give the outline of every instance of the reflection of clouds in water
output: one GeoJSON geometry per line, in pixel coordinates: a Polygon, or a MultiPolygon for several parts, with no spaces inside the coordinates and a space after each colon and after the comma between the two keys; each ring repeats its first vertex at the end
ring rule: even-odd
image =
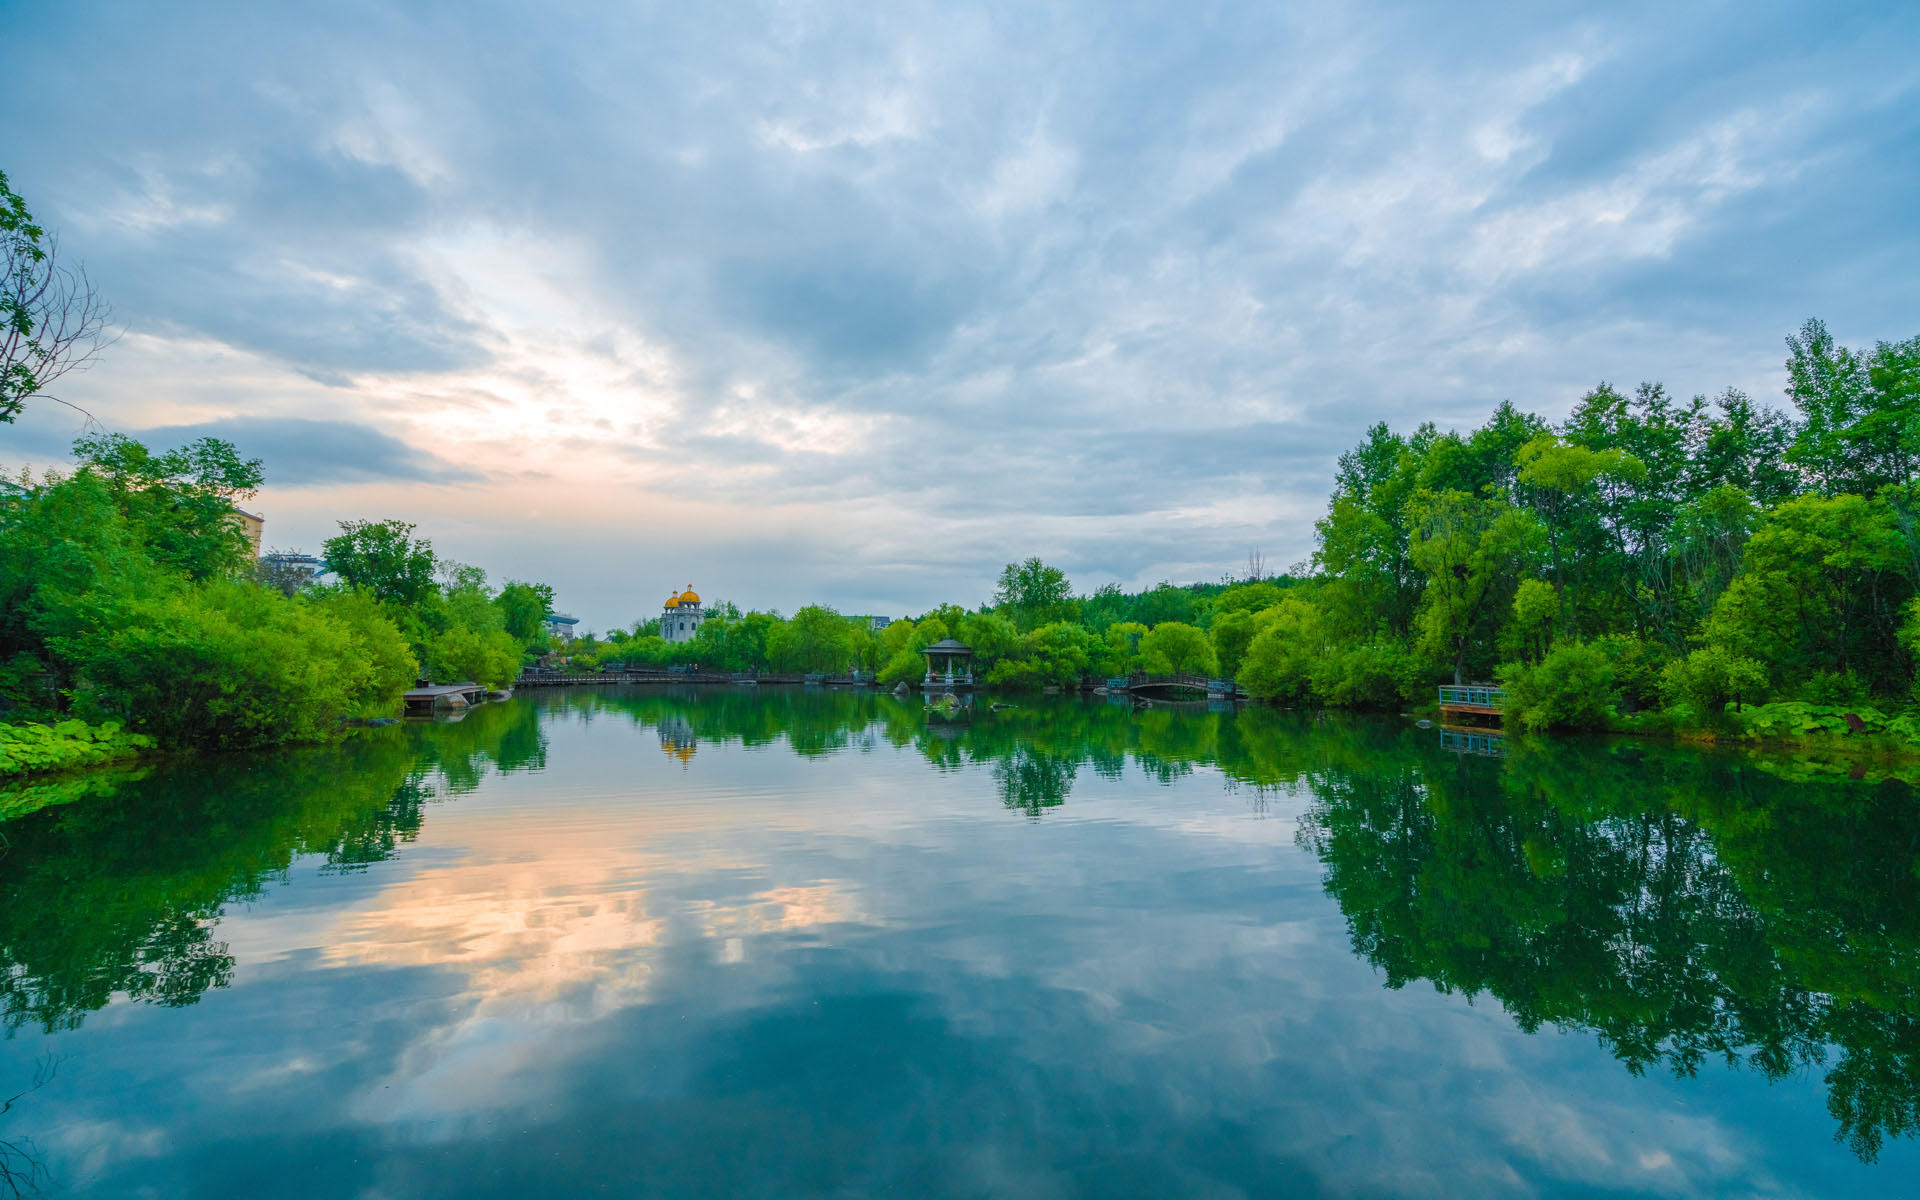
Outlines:
{"type": "Polygon", "coordinates": [[[868,921],[848,882],[828,880],[805,885],[772,888],[730,903],[697,901],[687,907],[705,936],[739,944],[744,935],[783,932],[868,921]]]}
{"type": "MultiPolygon", "coordinates": [[[[1525,1035],[1501,1005],[1413,984],[1394,990],[1350,945],[1344,914],[1322,890],[1327,865],[1292,840],[1300,810],[1329,785],[1275,785],[1265,820],[1212,764],[1163,785],[1151,762],[1074,775],[1068,801],[1033,823],[1003,808],[1008,782],[1056,783],[1078,731],[1040,749],[976,729],[963,755],[936,771],[913,742],[825,760],[797,758],[778,742],[746,747],[709,718],[693,773],[656,750],[654,722],[584,721],[558,721],[543,771],[486,776],[460,801],[437,806],[397,856],[346,878],[297,871],[287,886],[222,919],[243,966],[238,982],[181,1011],[116,1005],[87,1027],[93,1074],[117,1090],[73,1103],[66,1124],[103,1148],[60,1142],[100,1193],[243,1194],[246,1168],[283,1180],[287,1158],[325,1146],[314,1193],[403,1195],[564,1194],[590,1179],[642,1180],[669,1194],[1290,1194],[1823,1193],[1834,1172],[1816,1082],[1708,1072],[1695,1081],[1630,1076],[1584,1033],[1525,1035]],[[109,1106],[149,1115],[150,1145],[106,1136],[109,1106]]],[[[1374,742],[1343,743],[1322,730],[1314,745],[1385,771],[1374,742]]]]}
{"type": "MultiPolygon", "coordinates": [[[[685,835],[637,840],[629,822],[610,826],[611,812],[602,809],[592,817],[515,826],[489,820],[466,828],[468,854],[394,880],[367,901],[345,912],[323,936],[325,960],[334,965],[443,966],[462,972],[477,1014],[493,1019],[578,1020],[647,1001],[660,948],[690,939],[725,940],[868,920],[849,882],[825,878],[764,887],[764,866],[732,849],[702,848],[685,835]],[[714,896],[714,883],[742,890],[714,896]]],[[[683,831],[686,815],[677,813],[665,827],[683,831]]]]}

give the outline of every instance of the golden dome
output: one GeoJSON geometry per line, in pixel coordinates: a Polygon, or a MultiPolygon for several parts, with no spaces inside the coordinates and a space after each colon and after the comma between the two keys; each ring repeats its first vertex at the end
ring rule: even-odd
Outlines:
{"type": "Polygon", "coordinates": [[[680,602],[679,596],[669,596],[665,603],[664,607],[670,609],[679,607],[680,602]]]}
{"type": "Polygon", "coordinates": [[[689,587],[686,591],[679,595],[678,600],[681,604],[697,605],[701,603],[700,596],[689,587]]]}

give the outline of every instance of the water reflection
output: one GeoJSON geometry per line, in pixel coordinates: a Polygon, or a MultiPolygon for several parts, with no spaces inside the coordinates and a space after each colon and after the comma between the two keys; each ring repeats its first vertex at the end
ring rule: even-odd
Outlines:
{"type": "MultiPolygon", "coordinates": [[[[1861,769],[1769,764],[1671,747],[1516,740],[1498,757],[1395,724],[1328,720],[1256,707],[1147,708],[1061,698],[932,721],[919,705],[868,692],[765,689],[582,690],[478,708],[462,722],[374,731],[339,748],[150,768],[0,794],[7,850],[0,863],[0,1001],[8,1033],[73,1031],[116,1000],[180,1008],[233,983],[246,955],[221,934],[229,908],[264,897],[305,861],[329,876],[358,877],[424,839],[438,803],[465,796],[512,797],[508,776],[539,776],[630,731],[677,780],[741,768],[726,749],[761,751],[769,771],[800,758],[853,785],[854,758],[897,750],[923,779],[979,774],[992,788],[981,807],[1023,844],[1101,804],[1100,781],[1235,789],[1258,810],[1272,797],[1305,797],[1296,841],[1313,855],[1357,954],[1395,991],[1422,980],[1444,993],[1496,999],[1522,1030],[1585,1030],[1630,1071],[1692,1076],[1725,1062],[1776,1080],[1811,1071],[1822,1082],[1836,1137],[1867,1162],[1920,1125],[1920,807],[1909,783],[1861,769]]],[[[379,902],[328,914],[324,959],[333,970],[463,968],[464,1032],[440,1034],[464,1074],[421,1075],[364,1120],[388,1120],[432,1087],[443,1112],[492,1094],[471,1080],[503,1072],[497,1021],[550,1005],[641,1024],[700,1009],[719,968],[747,969],[764,941],[895,920],[833,851],[832,811],[813,819],[792,877],[775,877],[747,844],[790,816],[729,813],[722,790],[632,818],[641,838],[610,844],[605,825],[573,820],[555,800],[527,795],[486,821],[470,814],[461,845],[383,884],[379,902]],[[659,955],[680,944],[709,955],[662,992],[659,955]]],[[[936,1043],[956,1035],[913,1005],[832,979],[818,993],[845,1030],[891,1030],[891,1053],[938,1076],[936,1043]]],[[[913,876],[927,857],[905,838],[886,867],[913,876]]],[[[955,877],[917,881],[932,908],[955,877]]],[[[731,1017],[700,1015],[722,1033],[731,1017]]],[[[1203,876],[1180,886],[1205,895],[1203,876]]]]}
{"type": "Polygon", "coordinates": [[[1424,978],[1443,991],[1493,995],[1529,1032],[1544,1025],[1588,1029],[1635,1074],[1656,1066],[1690,1077],[1711,1059],[1749,1067],[1774,1080],[1803,1069],[1823,1070],[1838,1135],[1864,1160],[1877,1157],[1886,1139],[1915,1133],[1920,1074],[1920,811],[1906,785],[1828,775],[1793,783],[1743,761],[1670,749],[1558,743],[1522,745],[1504,764],[1465,757],[1439,762],[1406,748],[1377,747],[1363,766],[1334,766],[1314,779],[1315,801],[1301,835],[1326,866],[1326,885],[1348,918],[1354,950],[1383,971],[1391,988],[1424,978]]]}
{"type": "Polygon", "coordinates": [[[341,746],[269,756],[229,756],[14,789],[6,798],[26,814],[4,824],[5,852],[0,861],[0,1018],[9,1034],[25,1025],[68,1030],[118,996],[164,1006],[184,1006],[232,980],[235,958],[216,932],[225,905],[257,898],[301,857],[318,857],[328,872],[353,872],[385,859],[420,833],[425,803],[472,791],[490,773],[543,766],[545,741],[534,708],[501,704],[477,710],[464,722],[375,730],[341,746]]]}

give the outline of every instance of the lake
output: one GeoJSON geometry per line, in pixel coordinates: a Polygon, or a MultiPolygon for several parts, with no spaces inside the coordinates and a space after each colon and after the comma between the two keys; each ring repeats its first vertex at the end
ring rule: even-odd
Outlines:
{"type": "Polygon", "coordinates": [[[0,1185],[89,1196],[1185,1196],[1884,1195],[1910,1192],[1920,1174],[1920,811],[1913,788],[1869,766],[1831,768],[1626,741],[1460,742],[1406,722],[1019,697],[1015,708],[934,718],[890,696],[836,690],[603,688],[531,693],[448,722],[381,729],[340,747],[211,759],[78,777],[12,794],[0,864],[6,1032],[0,1051],[0,1185]]]}

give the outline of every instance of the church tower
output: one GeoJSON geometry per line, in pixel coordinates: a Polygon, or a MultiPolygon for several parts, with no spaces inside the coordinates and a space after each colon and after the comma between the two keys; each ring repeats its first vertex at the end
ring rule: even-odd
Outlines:
{"type": "Polygon", "coordinates": [[[689,585],[685,591],[669,596],[664,605],[660,625],[662,639],[670,643],[681,643],[693,640],[705,615],[700,597],[689,585]]]}

